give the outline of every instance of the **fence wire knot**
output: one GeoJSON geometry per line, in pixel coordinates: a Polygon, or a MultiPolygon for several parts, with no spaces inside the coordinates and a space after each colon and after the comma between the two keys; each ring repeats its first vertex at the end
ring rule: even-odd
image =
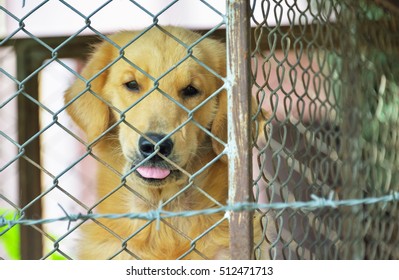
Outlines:
{"type": "Polygon", "coordinates": [[[12,225],[12,222],[5,217],[5,214],[4,214],[0,216],[0,228],[6,226],[8,226],[9,229],[12,225]]]}
{"type": "Polygon", "coordinates": [[[160,202],[158,208],[154,210],[148,212],[147,215],[147,219],[150,220],[155,220],[156,222],[156,229],[158,230],[160,229],[161,213],[163,212],[162,207],[162,202],[160,202]]]}
{"type": "Polygon", "coordinates": [[[69,232],[72,221],[73,222],[77,222],[75,221],[82,220],[84,218],[82,214],[81,213],[75,214],[77,215],[72,215],[72,216],[68,214],[66,210],[58,203],[58,205],[61,209],[65,215],[65,217],[68,221],[67,231],[68,230],[69,232]]]}
{"type": "MultiPolygon", "coordinates": [[[[8,212],[7,211],[0,215],[0,228],[5,227],[5,226],[9,229],[14,226],[14,225],[19,224],[21,217],[22,219],[23,214],[21,212],[20,218],[18,218],[18,213],[14,213],[14,214],[13,218],[10,219],[6,217],[8,212]]],[[[1,233],[0,235],[1,237],[1,233]]]]}
{"type": "Polygon", "coordinates": [[[328,198],[318,197],[317,195],[311,194],[310,196],[312,200],[315,204],[315,207],[313,208],[322,208],[326,207],[337,208],[337,204],[335,200],[334,199],[335,194],[334,192],[330,192],[328,196],[328,198]]]}

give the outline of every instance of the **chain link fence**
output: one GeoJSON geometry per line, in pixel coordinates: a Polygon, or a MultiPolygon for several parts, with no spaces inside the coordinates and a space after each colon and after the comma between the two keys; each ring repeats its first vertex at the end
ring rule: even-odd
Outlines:
{"type": "Polygon", "coordinates": [[[77,251],[83,247],[95,254],[110,238],[118,246],[101,259],[128,258],[211,258],[322,259],[399,259],[398,161],[399,67],[399,7],[392,1],[311,0],[307,1],[228,1],[222,8],[219,1],[195,1],[201,9],[200,20],[190,26],[188,16],[195,13],[181,0],[155,6],[142,1],[106,1],[98,6],[85,9],[75,3],[64,1],[41,1],[21,3],[17,12],[2,2],[0,19],[7,23],[0,41],[0,258],[45,259],[71,259],[80,257],[77,251]],[[156,155],[183,174],[184,184],[164,200],[150,201],[129,179],[137,169],[156,155]],[[95,83],[122,62],[141,73],[152,85],[141,98],[123,108],[108,100],[95,83]],[[218,152],[193,170],[162,155],[163,143],[175,138],[187,127],[193,127],[217,147],[218,152]],[[184,118],[158,140],[149,139],[139,121],[130,121],[129,114],[146,104],[155,94],[174,110],[180,111],[184,118]],[[200,69],[209,82],[218,81],[205,99],[191,107],[174,96],[170,86],[165,88],[162,84],[188,62],[200,69]],[[129,57],[129,46],[155,33],[166,42],[172,42],[182,54],[156,75],[129,57]],[[123,129],[147,139],[152,147],[147,159],[128,169],[122,163],[117,150],[111,150],[106,154],[99,152],[101,145],[118,145],[118,133],[123,129]],[[66,112],[77,109],[88,95],[110,113],[111,124],[92,136],[79,129],[66,112]],[[98,18],[108,9],[122,8],[144,18],[140,31],[123,43],[102,26],[98,18]],[[77,18],[73,31],[46,37],[34,28],[34,16],[52,5],[77,18]],[[228,133],[221,136],[198,120],[198,115],[209,106],[227,98],[228,133]],[[114,57],[88,75],[86,66],[94,45],[100,41],[114,50],[114,57]],[[213,53],[214,57],[227,57],[227,66],[220,70],[195,51],[205,43],[226,41],[224,52],[213,53]],[[163,23],[173,24],[173,11],[187,13],[185,26],[203,29],[190,40],[184,39],[163,23]],[[170,238],[158,240],[148,252],[159,246],[158,255],[147,255],[137,244],[146,236],[153,236],[167,228],[170,238]],[[88,223],[96,227],[98,243],[75,243],[88,223]],[[150,205],[147,211],[117,211],[126,198],[150,205]],[[171,207],[192,193],[203,202],[202,207],[177,208],[171,207]],[[217,191],[197,182],[209,173],[224,178],[217,191]],[[64,93],[76,80],[81,81],[78,92],[64,103],[64,93]],[[184,243],[184,249],[173,255],[164,250],[174,241],[177,247],[184,243]],[[140,220],[140,226],[126,231],[117,227],[140,220]],[[111,174],[112,181],[96,181],[96,174],[111,174]],[[205,246],[221,236],[226,239],[222,245],[205,246]],[[211,26],[202,26],[206,14],[212,19],[211,26]],[[98,191],[98,185],[107,185],[106,189],[98,191]],[[181,227],[181,220],[190,222],[181,227]]]}
{"type": "MultiPolygon", "coordinates": [[[[398,191],[397,178],[397,136],[398,52],[398,24],[397,7],[391,10],[373,1],[310,1],[302,6],[297,2],[284,8],[284,3],[262,1],[262,18],[255,18],[253,63],[254,91],[258,99],[267,101],[272,111],[271,151],[265,151],[265,157],[257,160],[262,171],[256,182],[261,182],[259,196],[264,192],[268,200],[285,202],[308,201],[312,195],[337,200],[360,199],[378,197],[398,191]],[[288,23],[269,24],[269,18],[283,19],[288,17],[288,23]]],[[[333,208],[322,208],[310,211],[290,209],[274,211],[276,230],[275,235],[269,238],[271,256],[281,256],[285,259],[398,259],[398,217],[397,202],[380,204],[348,206],[333,208]]]]}

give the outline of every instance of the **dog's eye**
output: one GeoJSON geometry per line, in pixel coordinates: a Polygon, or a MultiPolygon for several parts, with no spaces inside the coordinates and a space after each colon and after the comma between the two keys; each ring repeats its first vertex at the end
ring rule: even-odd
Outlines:
{"type": "Polygon", "coordinates": [[[136,92],[140,90],[139,84],[138,84],[136,80],[132,80],[134,81],[130,81],[124,84],[127,89],[131,91],[135,91],[136,92]]]}
{"type": "Polygon", "coordinates": [[[187,86],[187,87],[183,89],[182,94],[183,92],[184,97],[192,97],[198,94],[199,94],[199,92],[196,88],[191,85],[187,86]]]}

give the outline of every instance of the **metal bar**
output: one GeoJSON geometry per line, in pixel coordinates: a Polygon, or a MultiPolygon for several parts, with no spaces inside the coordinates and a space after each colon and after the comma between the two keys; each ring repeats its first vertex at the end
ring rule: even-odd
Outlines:
{"type": "MultiPolygon", "coordinates": [[[[250,72],[250,33],[249,14],[250,10],[249,1],[245,0],[227,0],[227,25],[226,29],[227,37],[227,77],[229,82],[228,99],[228,144],[229,166],[229,203],[246,202],[253,200],[252,185],[252,154],[250,132],[251,93],[250,72]]],[[[232,212],[230,218],[230,247],[232,259],[253,259],[253,215],[252,211],[244,211],[242,212],[232,212]]]]}

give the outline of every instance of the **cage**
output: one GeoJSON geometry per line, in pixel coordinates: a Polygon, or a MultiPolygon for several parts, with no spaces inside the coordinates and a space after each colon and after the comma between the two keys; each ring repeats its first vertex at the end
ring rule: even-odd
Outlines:
{"type": "MultiPolygon", "coordinates": [[[[266,259],[399,259],[398,165],[399,59],[399,6],[392,0],[313,0],[195,1],[195,4],[181,1],[104,1],[100,4],[77,1],[1,1],[0,14],[0,89],[0,259],[76,259],[74,240],[83,223],[91,221],[101,224],[102,219],[144,219],[149,225],[174,227],[170,223],[171,215],[185,220],[194,215],[208,216],[218,214],[222,219],[198,236],[192,237],[177,227],[174,233],[189,241],[190,247],[179,257],[184,258],[193,253],[205,260],[214,257],[197,248],[203,237],[229,222],[230,257],[236,259],[256,258],[263,254],[266,259]],[[65,112],[81,95],[66,105],[63,100],[64,92],[81,74],[93,45],[102,40],[113,44],[110,34],[121,29],[145,30],[141,34],[156,28],[183,46],[185,56],[162,75],[153,79],[154,91],[163,90],[156,84],[177,66],[190,59],[213,74],[214,70],[190,52],[207,37],[226,42],[227,74],[222,85],[200,106],[187,110],[187,121],[170,134],[175,134],[187,124],[193,124],[211,138],[215,137],[191,117],[204,104],[227,92],[228,137],[223,152],[208,162],[196,173],[186,172],[187,182],[180,192],[174,194],[172,201],[189,189],[195,189],[216,205],[196,211],[164,212],[170,200],[145,213],[96,213],[95,208],[111,196],[97,197],[95,173],[98,165],[111,170],[116,169],[91,149],[109,130],[95,141],[88,141],[65,112]],[[222,204],[191,180],[211,167],[228,156],[229,198],[222,204]],[[195,30],[201,34],[197,42],[182,43],[165,29],[166,25],[178,25],[195,30]],[[253,226],[261,229],[261,239],[254,239],[253,226]],[[253,221],[253,215],[262,218],[253,221]]],[[[130,236],[118,238],[119,249],[106,257],[112,259],[124,254],[137,259],[143,258],[126,244],[136,236],[132,231],[130,236]]],[[[113,187],[115,191],[126,187],[126,174],[117,171],[121,182],[113,187]]],[[[123,124],[126,111],[111,108],[119,114],[115,127],[123,124]]],[[[97,92],[90,92],[94,97],[111,107],[97,92]]],[[[125,45],[118,48],[123,61],[125,45]]],[[[140,196],[130,187],[131,195],[140,196]]],[[[84,77],[88,85],[94,80],[84,77]]],[[[166,89],[162,96],[170,96],[166,89]]]]}

